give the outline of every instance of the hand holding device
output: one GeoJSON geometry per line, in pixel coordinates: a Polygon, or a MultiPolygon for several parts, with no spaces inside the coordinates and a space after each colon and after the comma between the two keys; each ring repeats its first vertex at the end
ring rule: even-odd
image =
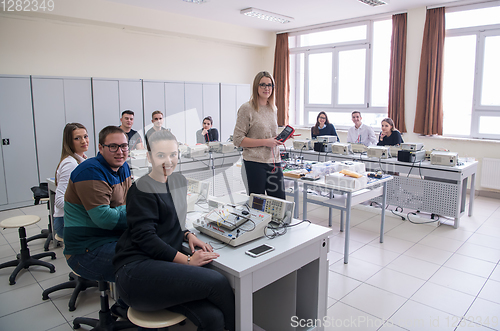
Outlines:
{"type": "Polygon", "coordinates": [[[288,125],[283,129],[283,130],[275,139],[281,142],[284,142],[292,136],[295,131],[294,128],[288,125]]]}

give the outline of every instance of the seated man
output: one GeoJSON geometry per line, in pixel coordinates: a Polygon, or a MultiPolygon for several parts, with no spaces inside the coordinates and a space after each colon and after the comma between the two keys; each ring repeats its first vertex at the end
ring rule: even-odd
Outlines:
{"type": "Polygon", "coordinates": [[[122,116],[120,119],[121,122],[120,129],[122,129],[128,138],[129,150],[139,150],[144,148],[142,141],[141,136],[137,131],[132,128],[134,121],[134,112],[131,110],[126,110],[122,112],[122,116]]]}
{"type": "Polygon", "coordinates": [[[354,127],[349,128],[347,138],[347,143],[360,143],[366,146],[371,146],[377,144],[377,139],[374,130],[369,126],[362,124],[362,119],[360,111],[353,111],[351,115],[352,115],[352,120],[354,124],[354,127]]]}
{"type": "Polygon", "coordinates": [[[72,270],[85,278],[98,281],[103,280],[114,282],[115,278],[112,262],[115,252],[116,242],[127,227],[126,214],[126,195],[131,185],[131,172],[126,162],[129,147],[127,136],[118,126],[107,126],[99,134],[99,152],[96,157],[88,159],[77,166],[71,174],[65,195],[64,213],[65,217],[65,227],[64,231],[65,241],[64,253],[72,270]]]}
{"type": "Polygon", "coordinates": [[[152,114],[152,118],[151,122],[153,123],[153,127],[147,131],[146,136],[145,134],[146,149],[148,142],[148,138],[155,132],[163,130],[167,130],[163,127],[163,114],[160,110],[155,110],[152,114]]]}

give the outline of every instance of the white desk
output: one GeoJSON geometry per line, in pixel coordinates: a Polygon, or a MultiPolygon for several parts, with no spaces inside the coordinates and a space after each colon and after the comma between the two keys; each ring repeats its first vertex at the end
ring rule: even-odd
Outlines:
{"type": "MultiPolygon", "coordinates": [[[[221,255],[209,265],[226,276],[235,291],[236,303],[236,329],[240,331],[252,330],[253,323],[267,330],[297,330],[291,326],[292,316],[297,316],[302,319],[321,319],[326,316],[327,308],[328,276],[328,265],[327,254],[329,249],[328,236],[332,234],[332,230],[318,225],[303,223],[295,227],[289,228],[286,234],[271,240],[265,237],[259,239],[237,247],[226,246],[215,251],[221,255]],[[245,251],[264,243],[274,246],[275,250],[256,258],[246,255],[245,251]]],[[[215,242],[215,239],[199,234],[200,239],[206,242],[215,242]]],[[[324,330],[321,326],[313,330],[324,330]]],[[[220,246],[214,243],[215,248],[220,246]]]]}
{"type": "Polygon", "coordinates": [[[289,152],[296,156],[303,156],[305,160],[318,161],[360,161],[365,164],[367,171],[375,171],[382,170],[386,173],[394,175],[394,180],[388,183],[387,202],[392,205],[408,208],[453,218],[455,228],[459,227],[460,218],[464,215],[466,207],[466,197],[468,181],[470,177],[470,193],[468,215],[472,217],[475,191],[475,177],[478,165],[478,161],[466,162],[462,165],[453,167],[430,164],[427,160],[415,163],[401,162],[394,158],[385,159],[369,158],[365,155],[357,154],[344,155],[328,153],[319,153],[311,150],[303,151],[291,149],[289,152]]]}
{"type": "MultiPolygon", "coordinates": [[[[307,204],[311,203],[329,207],[329,226],[332,227],[332,208],[341,210],[341,217],[340,232],[344,231],[344,212],[345,214],[345,236],[344,259],[344,263],[348,264],[349,251],[350,229],[351,207],[362,202],[370,200],[380,196],[382,199],[382,206],[386,206],[387,194],[387,185],[394,177],[386,175],[380,179],[369,179],[370,181],[366,187],[361,189],[355,189],[343,188],[325,183],[325,178],[323,177],[316,181],[310,181],[287,177],[285,179],[294,181],[294,200],[297,207],[299,200],[298,182],[303,182],[303,219],[307,219],[307,204]],[[319,187],[328,189],[330,193],[330,198],[314,199],[308,195],[307,190],[309,186],[319,187]]],[[[385,215],[385,208],[381,208],[380,242],[383,242],[385,215]]]]}

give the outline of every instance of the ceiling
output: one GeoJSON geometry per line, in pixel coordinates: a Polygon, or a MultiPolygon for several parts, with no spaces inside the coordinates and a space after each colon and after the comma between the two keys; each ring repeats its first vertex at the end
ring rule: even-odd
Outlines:
{"type": "Polygon", "coordinates": [[[152,9],[226,23],[269,31],[282,31],[319,24],[366,16],[371,16],[386,13],[393,13],[402,12],[413,8],[450,3],[457,0],[390,0],[388,5],[373,7],[364,4],[356,0],[210,0],[202,4],[189,3],[181,0],[106,0],[112,2],[152,9]],[[293,22],[285,24],[275,23],[241,15],[239,11],[243,9],[252,7],[295,18],[293,22]]]}

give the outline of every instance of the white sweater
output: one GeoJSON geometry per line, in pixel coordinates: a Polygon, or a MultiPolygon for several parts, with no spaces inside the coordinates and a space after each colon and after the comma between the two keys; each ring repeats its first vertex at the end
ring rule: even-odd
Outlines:
{"type": "Polygon", "coordinates": [[[86,159],[86,155],[84,159],[75,153],[74,156],[68,156],[61,162],[57,171],[56,178],[57,185],[55,198],[54,217],[64,217],[64,198],[65,192],[67,188],[71,173],[79,164],[75,158],[82,162],[86,159]]]}

